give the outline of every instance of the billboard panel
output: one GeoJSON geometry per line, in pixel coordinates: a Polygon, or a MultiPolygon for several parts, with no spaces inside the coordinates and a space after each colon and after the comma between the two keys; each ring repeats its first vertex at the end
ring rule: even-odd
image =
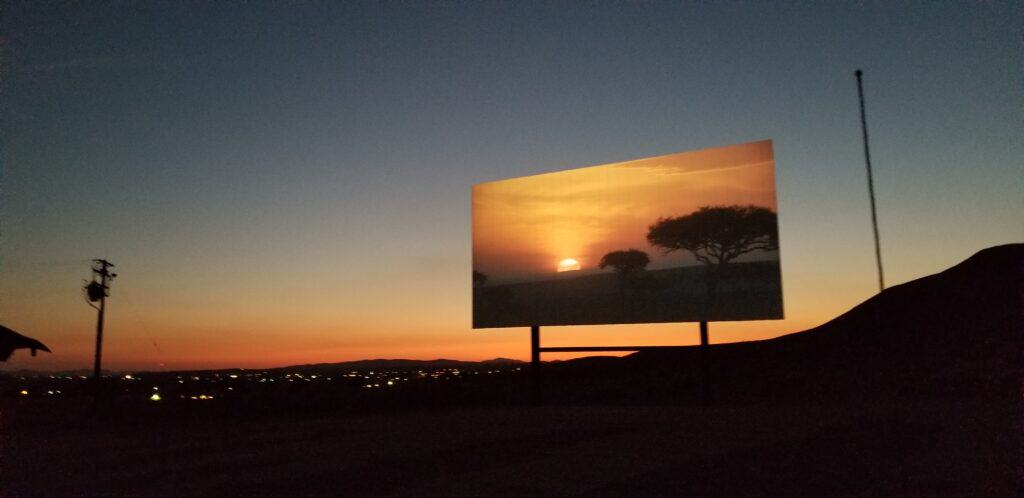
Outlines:
{"type": "Polygon", "coordinates": [[[473,187],[473,328],[543,325],[565,325],[778,319],[783,317],[772,142],[768,140],[478,184],[473,187]]]}

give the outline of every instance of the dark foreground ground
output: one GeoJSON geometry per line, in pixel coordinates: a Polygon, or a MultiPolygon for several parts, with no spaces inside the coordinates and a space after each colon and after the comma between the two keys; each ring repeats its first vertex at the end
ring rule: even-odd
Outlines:
{"type": "Polygon", "coordinates": [[[172,495],[193,494],[492,495],[528,494],[643,495],[740,494],[916,495],[957,494],[1008,496],[1019,493],[1020,475],[1019,415],[1014,404],[983,400],[923,398],[892,403],[819,404],[796,403],[709,407],[675,406],[627,406],[467,407],[423,409],[414,412],[324,416],[263,416],[256,420],[194,412],[170,418],[151,413],[134,418],[113,414],[114,423],[88,411],[9,420],[3,426],[2,485],[3,495],[172,495]]]}

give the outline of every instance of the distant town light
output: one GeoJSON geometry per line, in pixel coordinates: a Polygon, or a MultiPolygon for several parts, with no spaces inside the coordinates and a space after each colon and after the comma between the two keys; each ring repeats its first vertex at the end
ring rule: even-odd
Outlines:
{"type": "Polygon", "coordinates": [[[152,401],[159,401],[162,399],[160,395],[158,393],[154,393],[148,398],[152,401]]]}
{"type": "Polygon", "coordinates": [[[23,389],[23,390],[20,391],[21,396],[22,395],[28,395],[29,393],[28,391],[23,389]]]}

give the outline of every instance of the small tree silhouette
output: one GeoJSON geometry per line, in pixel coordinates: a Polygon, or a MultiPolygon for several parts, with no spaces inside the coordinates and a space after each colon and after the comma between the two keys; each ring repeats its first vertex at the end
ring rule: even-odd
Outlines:
{"type": "Polygon", "coordinates": [[[599,268],[603,269],[607,267],[613,267],[619,278],[619,289],[622,294],[639,272],[643,271],[650,262],[650,258],[645,252],[635,249],[622,250],[615,251],[605,254],[600,261],[599,268]]]}
{"type": "Polygon", "coordinates": [[[488,277],[487,275],[483,273],[473,269],[472,275],[473,281],[473,287],[476,288],[481,287],[487,283],[488,277]]]}
{"type": "Polygon", "coordinates": [[[767,208],[753,205],[745,206],[732,205],[728,206],[705,206],[690,214],[677,217],[661,218],[648,229],[647,240],[653,245],[662,248],[666,254],[680,249],[691,252],[697,260],[705,264],[709,271],[707,275],[708,307],[712,306],[715,300],[718,281],[727,264],[738,256],[755,251],[768,251],[778,249],[777,214],[767,208]]]}

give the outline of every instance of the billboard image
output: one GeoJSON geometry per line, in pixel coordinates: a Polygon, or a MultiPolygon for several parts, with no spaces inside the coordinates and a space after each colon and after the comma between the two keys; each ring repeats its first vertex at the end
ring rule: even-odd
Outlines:
{"type": "Polygon", "coordinates": [[[783,312],[772,141],[768,140],[478,184],[472,191],[473,328],[533,326],[781,319],[783,312]]]}

